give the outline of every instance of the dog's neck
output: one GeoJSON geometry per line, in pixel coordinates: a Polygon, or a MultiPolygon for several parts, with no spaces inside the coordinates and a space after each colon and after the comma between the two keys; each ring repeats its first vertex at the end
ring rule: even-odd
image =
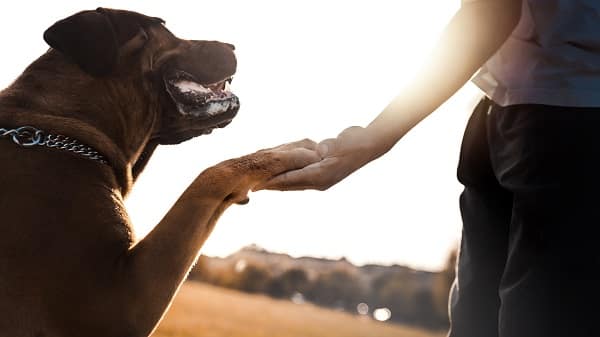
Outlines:
{"type": "MultiPolygon", "coordinates": [[[[20,77],[9,87],[0,93],[0,127],[16,127],[28,125],[53,133],[71,137],[95,149],[104,156],[115,174],[123,196],[129,191],[133,182],[132,173],[133,165],[142,154],[157,120],[156,113],[145,118],[143,113],[136,111],[142,109],[148,109],[148,104],[134,94],[140,90],[133,81],[87,81],[81,78],[81,72],[66,62],[60,73],[56,72],[56,59],[50,50],[28,67],[20,77]],[[53,68],[46,70],[46,64],[53,68]]],[[[136,176],[142,170],[137,168],[136,176]]]]}
{"type": "Polygon", "coordinates": [[[130,189],[133,181],[131,165],[122,152],[113,141],[102,132],[86,123],[73,119],[43,114],[39,114],[34,112],[20,113],[4,106],[0,97],[0,125],[14,127],[30,125],[43,130],[66,135],[94,148],[106,158],[107,164],[98,162],[99,167],[108,165],[114,172],[122,194],[125,195],[130,189]]]}

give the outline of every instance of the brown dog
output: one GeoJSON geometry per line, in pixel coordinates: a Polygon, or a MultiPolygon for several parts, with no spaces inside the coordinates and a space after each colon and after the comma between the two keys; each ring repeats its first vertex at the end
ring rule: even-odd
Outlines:
{"type": "Polygon", "coordinates": [[[142,241],[135,243],[122,200],[157,145],[177,143],[227,125],[238,111],[238,99],[225,87],[237,68],[232,45],[213,41],[190,41],[178,39],[164,27],[162,20],[132,12],[99,8],[94,11],[84,11],[56,23],[43,36],[51,48],[37,60],[8,88],[0,93],[0,160],[2,164],[0,206],[0,337],[147,336],[153,331],[196,258],[199,250],[221,213],[231,204],[245,201],[248,189],[276,174],[305,165],[318,159],[311,142],[305,142],[268,150],[224,162],[201,173],[152,232],[142,241]]]}

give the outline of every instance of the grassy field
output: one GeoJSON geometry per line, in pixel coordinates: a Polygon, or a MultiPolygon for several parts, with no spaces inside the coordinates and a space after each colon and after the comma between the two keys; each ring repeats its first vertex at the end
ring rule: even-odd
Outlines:
{"type": "Polygon", "coordinates": [[[372,320],[321,308],[308,304],[293,304],[292,302],[275,300],[259,295],[251,295],[188,281],[182,288],[169,312],[152,337],[443,337],[443,333],[433,333],[397,325],[380,323],[372,320]]]}

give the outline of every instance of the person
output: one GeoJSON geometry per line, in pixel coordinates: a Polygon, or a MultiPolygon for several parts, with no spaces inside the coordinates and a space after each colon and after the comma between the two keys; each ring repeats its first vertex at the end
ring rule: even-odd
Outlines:
{"type": "Polygon", "coordinates": [[[451,337],[501,337],[600,336],[600,324],[596,323],[600,302],[600,254],[597,249],[600,229],[600,213],[598,207],[600,184],[600,29],[600,0],[463,0],[461,7],[445,28],[432,56],[412,83],[395,98],[367,127],[349,127],[336,137],[317,143],[304,141],[303,146],[320,152],[321,161],[275,177],[254,189],[296,190],[307,189],[326,190],[356,170],[384,154],[414,126],[438,107],[474,76],[473,80],[486,95],[474,110],[464,134],[457,176],[465,188],[460,199],[463,227],[457,277],[450,297],[451,337]]]}

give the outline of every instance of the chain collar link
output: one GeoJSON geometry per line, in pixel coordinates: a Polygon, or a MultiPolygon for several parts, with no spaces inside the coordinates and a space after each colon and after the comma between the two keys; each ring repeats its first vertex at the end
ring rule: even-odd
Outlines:
{"type": "Polygon", "coordinates": [[[49,134],[44,131],[38,129],[31,126],[23,126],[15,129],[10,129],[0,128],[0,138],[9,138],[16,144],[24,147],[41,146],[72,152],[89,159],[97,161],[104,164],[108,163],[101,154],[91,147],[83,144],[76,140],[66,136],[49,134]]]}

